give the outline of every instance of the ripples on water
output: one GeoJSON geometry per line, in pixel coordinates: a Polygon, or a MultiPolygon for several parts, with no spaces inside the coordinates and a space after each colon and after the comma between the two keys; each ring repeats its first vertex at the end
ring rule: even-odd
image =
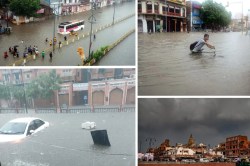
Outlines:
{"type": "MultiPolygon", "coordinates": [[[[138,36],[138,42],[139,88],[139,95],[250,95],[250,82],[249,78],[250,74],[250,44],[250,37],[236,33],[231,32],[229,33],[209,33],[210,37],[209,43],[210,43],[216,47],[216,55],[213,53],[204,53],[201,55],[196,55],[190,54],[189,45],[195,41],[203,37],[204,33],[172,33],[144,34],[140,33],[138,36]]],[[[209,52],[214,51],[204,46],[204,51],[209,52]]]]}

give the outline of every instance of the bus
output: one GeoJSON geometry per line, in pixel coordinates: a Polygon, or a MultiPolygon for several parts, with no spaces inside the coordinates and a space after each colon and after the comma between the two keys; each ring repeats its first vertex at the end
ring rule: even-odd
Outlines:
{"type": "Polygon", "coordinates": [[[79,20],[81,21],[71,21],[60,23],[58,27],[58,33],[64,35],[68,34],[72,31],[76,31],[81,30],[84,28],[84,20],[79,20]]]}

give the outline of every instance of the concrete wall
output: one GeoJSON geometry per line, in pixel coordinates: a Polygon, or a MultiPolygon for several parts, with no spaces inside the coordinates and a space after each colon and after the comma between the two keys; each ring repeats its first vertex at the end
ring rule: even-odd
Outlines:
{"type": "Polygon", "coordinates": [[[153,164],[154,163],[150,164],[149,165],[150,161],[149,163],[139,163],[138,166],[235,166],[235,163],[211,163],[213,162],[209,163],[197,163],[191,164],[179,163],[181,164],[177,163],[161,164],[157,163],[153,164]]]}

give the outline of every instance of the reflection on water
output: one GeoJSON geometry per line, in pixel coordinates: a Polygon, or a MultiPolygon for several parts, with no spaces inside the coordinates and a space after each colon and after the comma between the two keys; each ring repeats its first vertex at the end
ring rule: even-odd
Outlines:
{"type": "Polygon", "coordinates": [[[205,53],[199,54],[190,54],[189,45],[195,41],[203,37],[204,33],[176,33],[140,34],[138,36],[138,45],[139,95],[250,95],[250,37],[236,33],[231,32],[229,33],[210,33],[210,38],[209,43],[216,46],[216,54],[211,50],[205,46],[204,47],[205,53]]]}

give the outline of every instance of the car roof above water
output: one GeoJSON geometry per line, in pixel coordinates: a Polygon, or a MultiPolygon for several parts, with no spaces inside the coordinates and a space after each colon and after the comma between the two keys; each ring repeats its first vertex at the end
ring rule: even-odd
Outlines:
{"type": "Polygon", "coordinates": [[[32,121],[33,120],[38,119],[40,118],[30,117],[26,117],[24,118],[17,118],[10,121],[11,122],[27,122],[28,123],[32,121]]]}

